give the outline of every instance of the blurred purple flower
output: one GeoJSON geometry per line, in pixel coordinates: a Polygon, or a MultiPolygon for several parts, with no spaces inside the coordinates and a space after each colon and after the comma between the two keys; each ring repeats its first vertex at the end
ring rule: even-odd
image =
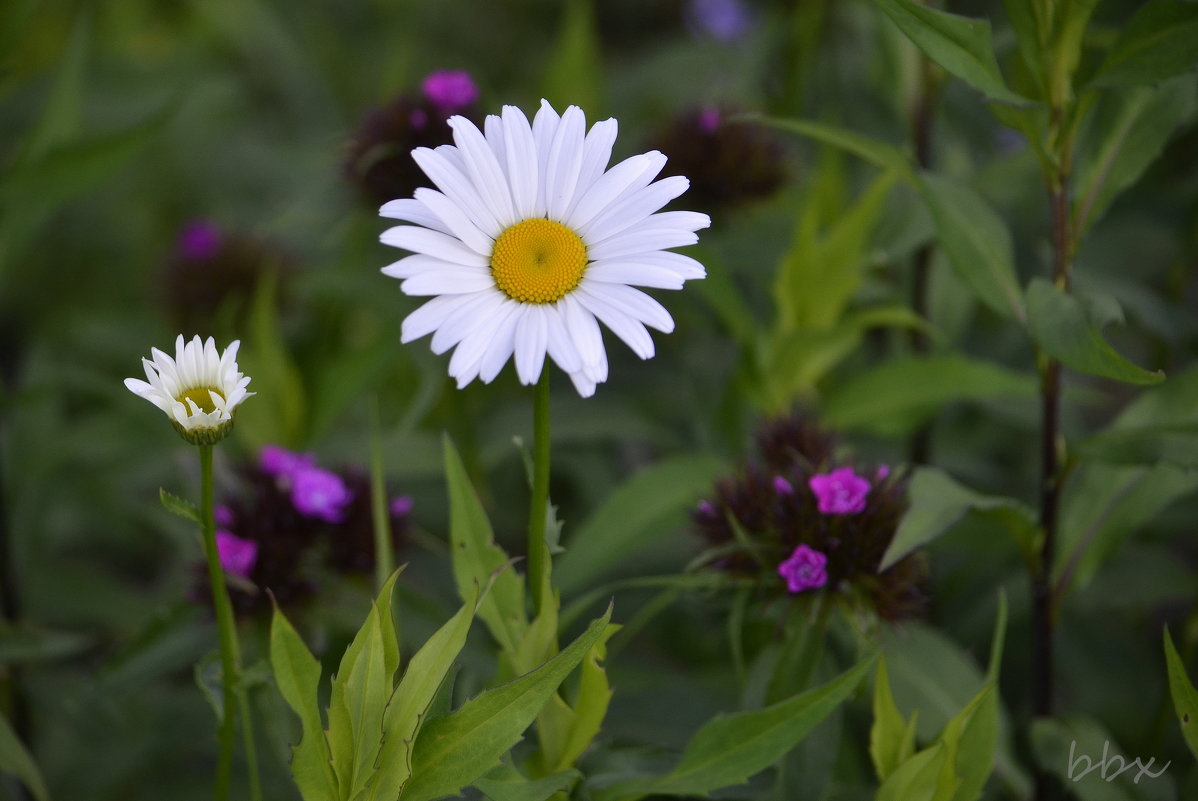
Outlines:
{"type": "Polygon", "coordinates": [[[276,445],[267,445],[262,447],[259,453],[259,466],[266,474],[277,477],[290,478],[297,472],[302,469],[314,467],[316,457],[312,454],[302,454],[293,452],[276,445]]]}
{"type": "Polygon", "coordinates": [[[227,528],[233,525],[234,517],[232,509],[227,505],[221,504],[216,506],[213,511],[214,521],[216,525],[227,528]]]}
{"type": "MultiPolygon", "coordinates": [[[[479,91],[468,72],[459,70],[436,71],[428,75],[423,81],[421,86],[423,95],[427,102],[446,116],[454,114],[474,104],[479,99],[479,91]]],[[[417,127],[422,127],[423,121],[418,124],[414,118],[412,123],[417,127]]]]}
{"type": "Polygon", "coordinates": [[[335,523],[342,522],[345,514],[344,509],[353,500],[353,496],[341,477],[335,473],[316,467],[302,466],[290,475],[292,484],[291,496],[294,506],[302,515],[335,523]]]}
{"type": "Polygon", "coordinates": [[[258,543],[252,540],[240,538],[227,531],[218,530],[215,534],[217,548],[221,565],[226,572],[248,579],[256,564],[258,553],[258,543]]]}
{"type": "Polygon", "coordinates": [[[737,39],[746,34],[753,24],[752,14],[747,4],[741,0],[691,0],[688,5],[687,14],[691,27],[699,33],[707,35],[720,41],[729,42],[737,39]]]}
{"type": "Polygon", "coordinates": [[[805,545],[798,545],[789,558],[778,565],[778,573],[785,579],[789,592],[796,593],[824,586],[827,582],[826,566],[827,560],[826,555],[805,545]]]}
{"type": "Polygon", "coordinates": [[[712,106],[706,106],[699,110],[697,117],[697,126],[702,133],[706,134],[710,134],[714,133],[721,123],[722,117],[720,110],[716,107],[712,106]]]}
{"type": "Polygon", "coordinates": [[[865,502],[871,486],[868,480],[857,475],[851,467],[844,467],[827,474],[815,474],[807,481],[818,501],[819,512],[826,515],[858,514],[865,509],[865,502]]]}
{"type": "Polygon", "coordinates": [[[178,235],[176,244],[179,254],[185,259],[193,261],[199,261],[211,258],[217,254],[222,242],[222,236],[220,230],[212,223],[198,219],[186,225],[178,235]]]}
{"type": "Polygon", "coordinates": [[[414,505],[411,497],[406,495],[402,495],[393,499],[390,504],[389,510],[392,517],[398,518],[403,517],[410,513],[414,505]]]}
{"type": "Polygon", "coordinates": [[[781,476],[775,476],[773,480],[773,486],[776,493],[780,495],[790,495],[794,494],[795,490],[793,486],[788,480],[781,476]]]}

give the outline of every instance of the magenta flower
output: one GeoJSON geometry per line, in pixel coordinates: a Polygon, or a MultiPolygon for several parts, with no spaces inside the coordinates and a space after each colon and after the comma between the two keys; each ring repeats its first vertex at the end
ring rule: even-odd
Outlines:
{"type": "Polygon", "coordinates": [[[786,581],[789,592],[797,594],[807,590],[822,587],[827,583],[826,567],[827,559],[826,555],[805,545],[799,545],[788,559],[779,564],[778,572],[786,581]]]}
{"type": "Polygon", "coordinates": [[[263,472],[275,477],[290,478],[297,472],[303,469],[314,467],[316,457],[312,454],[299,454],[275,445],[266,445],[259,451],[259,465],[263,472]]]}
{"type": "Polygon", "coordinates": [[[855,474],[851,467],[844,467],[827,474],[818,474],[811,477],[808,482],[810,488],[817,498],[819,511],[823,514],[830,515],[857,514],[864,510],[866,499],[871,487],[869,480],[855,474]]]}
{"type": "Polygon", "coordinates": [[[479,94],[477,87],[467,71],[435,71],[424,79],[421,86],[423,94],[427,102],[446,115],[454,114],[472,105],[478,100],[479,94]]]}
{"type": "Polygon", "coordinates": [[[781,476],[775,476],[772,482],[773,488],[778,495],[792,495],[795,491],[793,485],[785,478],[781,476]]]}
{"type": "Polygon", "coordinates": [[[705,134],[713,134],[721,124],[721,114],[718,108],[710,106],[701,109],[698,113],[697,120],[697,124],[700,131],[705,134]]]}
{"type": "Polygon", "coordinates": [[[258,543],[252,540],[240,538],[227,531],[219,530],[214,533],[220,562],[226,572],[248,579],[255,566],[258,553],[258,543]]]}
{"type": "Polygon", "coordinates": [[[353,500],[353,495],[341,477],[334,473],[317,467],[303,466],[291,474],[291,496],[294,507],[304,516],[321,519],[333,523],[340,523],[344,518],[345,507],[353,500]]]}
{"type": "Polygon", "coordinates": [[[179,234],[176,243],[179,254],[185,259],[193,261],[200,261],[212,258],[220,248],[222,241],[221,231],[211,223],[202,220],[192,222],[185,226],[179,234]]]}

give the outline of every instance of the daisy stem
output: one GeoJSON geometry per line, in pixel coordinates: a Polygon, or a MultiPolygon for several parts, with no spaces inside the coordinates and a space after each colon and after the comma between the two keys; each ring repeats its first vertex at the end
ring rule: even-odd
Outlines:
{"type": "Polygon", "coordinates": [[[528,578],[532,600],[534,616],[539,615],[549,593],[549,555],[545,537],[548,512],[550,465],[550,412],[549,369],[545,366],[534,391],[534,453],[533,480],[529,520],[528,561],[528,578]]]}
{"type": "MultiPolygon", "coordinates": [[[[213,512],[213,445],[200,445],[201,487],[201,526],[219,635],[222,676],[223,702],[219,733],[219,755],[214,798],[218,801],[226,801],[229,794],[233,753],[236,735],[237,684],[239,655],[232,606],[226,587],[215,538],[215,526],[213,512]]],[[[248,721],[248,708],[243,711],[248,721]]]]}

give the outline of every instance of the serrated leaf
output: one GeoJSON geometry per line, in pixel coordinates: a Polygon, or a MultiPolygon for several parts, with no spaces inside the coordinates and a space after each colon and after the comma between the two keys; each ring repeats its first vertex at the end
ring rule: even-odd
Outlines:
{"type": "Polygon", "coordinates": [[[577,770],[566,770],[551,774],[538,779],[530,779],[509,763],[505,763],[478,780],[473,784],[491,801],[545,801],[555,794],[566,790],[582,776],[577,770]]]}
{"type": "Polygon", "coordinates": [[[1027,105],[1030,100],[1010,90],[1005,84],[993,50],[990,25],[987,20],[970,18],[948,13],[910,0],[875,0],[875,4],[930,58],[950,73],[979,90],[992,99],[1016,105],[1027,105]]]}
{"type": "Polygon", "coordinates": [[[917,186],[932,215],[940,243],[954,270],[981,301],[998,313],[1025,323],[1026,311],[1014,264],[1012,239],[1006,224],[985,199],[970,187],[946,176],[922,172],[917,181],[917,186]]]}
{"type": "Polygon", "coordinates": [[[554,564],[554,579],[566,596],[584,589],[606,571],[622,563],[653,542],[654,536],[668,533],[669,527],[663,524],[671,518],[681,519],[683,510],[692,505],[697,495],[707,489],[722,467],[722,462],[714,456],[700,454],[665,459],[640,471],[610,494],[603,503],[570,537],[565,554],[554,564]]]}
{"type": "Polygon", "coordinates": [[[885,434],[898,434],[914,427],[946,404],[968,400],[1036,398],[1038,384],[1032,376],[1021,374],[1002,366],[960,356],[947,354],[925,357],[892,358],[827,392],[820,404],[828,421],[838,428],[867,430],[885,434]]]}
{"type": "Polygon", "coordinates": [[[490,585],[491,589],[481,603],[477,613],[506,654],[514,653],[528,626],[527,614],[524,605],[524,583],[514,571],[503,570],[509,563],[509,557],[494,541],[492,528],[458,454],[446,435],[443,439],[443,452],[450,503],[450,534],[453,570],[459,596],[463,601],[472,596],[476,588],[490,585]]]}
{"type": "Polygon", "coordinates": [[[1198,6],[1191,2],[1178,2],[1174,0],[1154,0],[1142,6],[1123,29],[1091,82],[1092,86],[1122,86],[1152,84],[1193,69],[1198,62],[1198,6]]]}
{"type": "Polygon", "coordinates": [[[1198,758],[1198,692],[1189,678],[1184,665],[1174,645],[1167,627],[1164,632],[1164,647],[1170,692],[1177,718],[1186,743],[1192,753],[1198,758]]]}
{"type": "Polygon", "coordinates": [[[190,521],[198,525],[202,525],[201,515],[197,506],[192,502],[175,495],[160,487],[160,501],[166,510],[182,518],[190,521]]]}
{"type": "Polygon", "coordinates": [[[692,737],[675,769],[663,777],[629,781],[604,790],[598,797],[606,801],[627,801],[649,795],[705,795],[715,790],[742,783],[781,758],[853,692],[874,662],[872,656],[824,685],[759,710],[718,716],[706,724],[692,737]]]}
{"type": "Polygon", "coordinates": [[[302,725],[301,741],[293,747],[291,770],[304,801],[328,801],[337,797],[337,783],[331,764],[330,750],[324,735],[323,725],[317,698],[321,672],[320,664],[312,655],[282,612],[275,605],[270,634],[270,660],[277,687],[287,704],[300,718],[302,725]]]}
{"type": "Polygon", "coordinates": [[[0,715],[0,772],[17,777],[24,785],[36,801],[49,801],[49,796],[41,773],[29,752],[20,741],[5,716],[0,715]]]}
{"type": "Polygon", "coordinates": [[[594,621],[582,635],[555,657],[531,672],[500,686],[488,690],[467,702],[453,714],[428,723],[417,740],[413,756],[413,775],[402,796],[402,801],[426,801],[455,793],[491,770],[516,743],[561,683],[595,645],[606,630],[611,614],[610,606],[604,615],[594,621]]]}
{"type": "Polygon", "coordinates": [[[1027,290],[1030,333],[1039,346],[1048,354],[1074,370],[1127,383],[1141,385],[1160,383],[1165,377],[1162,371],[1148,371],[1126,360],[1108,344],[1097,329],[1091,325],[1079,301],[1043,279],[1034,279],[1027,290]]]}
{"type": "Polygon", "coordinates": [[[391,801],[399,797],[411,774],[412,765],[411,752],[430,707],[464,645],[477,605],[477,590],[454,615],[431,636],[411,659],[403,677],[391,696],[382,722],[383,742],[377,761],[378,772],[371,786],[369,798],[373,801],[391,801]]]}
{"type": "Polygon", "coordinates": [[[948,530],[969,511],[974,509],[985,510],[1009,508],[1028,520],[1032,519],[1032,511],[1015,499],[981,494],[962,485],[937,468],[921,467],[916,470],[909,484],[910,507],[903,517],[893,538],[877,570],[885,570],[916,549],[936,539],[948,530]]]}

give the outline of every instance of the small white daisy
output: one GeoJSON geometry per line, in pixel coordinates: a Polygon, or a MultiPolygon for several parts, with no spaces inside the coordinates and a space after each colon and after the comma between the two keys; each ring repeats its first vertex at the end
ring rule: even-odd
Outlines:
{"type": "Polygon", "coordinates": [[[232,428],[234,411],[239,404],[254,393],[245,391],[251,379],[239,372],[236,357],[240,341],[235,341],[219,355],[212,337],[202,342],[198,334],[188,343],[180,334],[176,341],[174,358],[155,348],[151,350],[153,360],[142,358],[147,381],[133,378],[125,378],[125,386],[135,394],[149,401],[166,413],[174,426],[192,444],[212,444],[227,435],[232,428]]]}
{"type": "Polygon", "coordinates": [[[513,354],[520,381],[530,385],[539,379],[546,354],[570,376],[581,395],[589,397],[609,373],[599,320],[644,360],[654,355],[654,345],[645,325],[669,333],[674,321],[662,305],[633,286],[680,290],[684,282],[706,276],[698,261],[666,249],[696,243],[696,231],[711,224],[705,213],[658,210],[689,188],[688,179],[677,175],[654,182],[667,160],[659,151],[633,156],[607,169],[618,125],[612,118],[587,129],[583,112],[572,105],[561,116],[544,100],[531,125],[519,109],[505,105],[501,116],[487,116],[483,132],[461,115],[449,119],[456,146],[414,149],[412,156],[440,191],[423,187],[410,199],[393,200],[381,207],[380,215],[409,222],[383,232],[381,242],[415,253],[382,269],[384,274],[401,279],[406,295],[434,297],[403,320],[402,341],[408,342],[432,333],[431,349],[439,354],[457,346],[448,366],[460,389],[477,377],[490,383],[513,354]]]}

